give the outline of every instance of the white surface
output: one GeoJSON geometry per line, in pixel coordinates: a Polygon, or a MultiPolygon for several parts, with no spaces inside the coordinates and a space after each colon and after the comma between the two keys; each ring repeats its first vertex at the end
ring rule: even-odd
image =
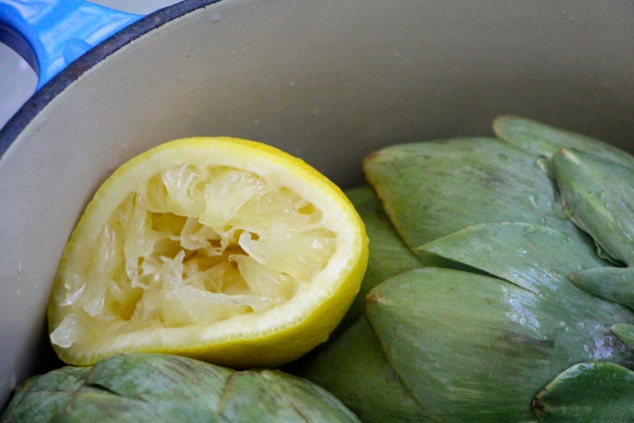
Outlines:
{"type": "MultiPolygon", "coordinates": [[[[16,53],[5,45],[0,42],[0,129],[9,120],[30,97],[34,92],[37,82],[37,77],[35,73],[23,59],[16,53]]],[[[130,13],[147,14],[164,7],[177,3],[179,0],[96,0],[92,2],[105,6],[118,9],[130,13]]]]}

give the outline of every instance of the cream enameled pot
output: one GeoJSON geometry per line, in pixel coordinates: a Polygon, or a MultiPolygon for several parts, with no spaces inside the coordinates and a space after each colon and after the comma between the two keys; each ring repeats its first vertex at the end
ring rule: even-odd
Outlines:
{"type": "Polygon", "coordinates": [[[383,145],[462,135],[491,135],[490,122],[497,114],[516,114],[587,134],[634,151],[634,3],[626,1],[523,1],[299,0],[187,0],[147,16],[131,19],[104,40],[71,40],[65,63],[51,75],[0,133],[0,409],[4,406],[14,386],[30,375],[58,365],[47,340],[46,307],[50,286],[63,248],[80,212],[98,185],[123,161],[153,146],[172,139],[200,135],[225,135],[264,141],[303,158],[345,188],[362,182],[360,158],[383,145]]]}

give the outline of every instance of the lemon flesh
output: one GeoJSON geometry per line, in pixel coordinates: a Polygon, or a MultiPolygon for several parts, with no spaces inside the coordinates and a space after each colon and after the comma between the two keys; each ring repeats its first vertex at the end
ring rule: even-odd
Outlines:
{"type": "Polygon", "coordinates": [[[346,311],[357,292],[367,264],[368,242],[362,221],[343,193],[328,179],[302,161],[272,147],[260,143],[232,138],[188,138],[161,145],[125,163],[100,187],[78,223],[62,256],[49,303],[50,340],[59,357],[69,364],[88,365],[117,352],[132,351],[176,353],[234,367],[277,366],[299,357],[327,338],[346,311]]]}

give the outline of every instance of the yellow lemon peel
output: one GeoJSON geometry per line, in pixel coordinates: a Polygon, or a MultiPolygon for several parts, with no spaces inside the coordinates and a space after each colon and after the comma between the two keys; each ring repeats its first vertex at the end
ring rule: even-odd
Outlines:
{"type": "Polygon", "coordinates": [[[367,264],[368,242],[363,222],[341,190],[327,178],[301,160],[266,144],[233,138],[196,137],[177,140],[156,147],[123,164],[100,187],[82,215],[64,251],[50,297],[48,313],[51,342],[59,357],[68,364],[89,365],[114,353],[134,351],[179,354],[237,368],[280,365],[296,359],[327,339],[347,310],[359,288],[367,264]]]}

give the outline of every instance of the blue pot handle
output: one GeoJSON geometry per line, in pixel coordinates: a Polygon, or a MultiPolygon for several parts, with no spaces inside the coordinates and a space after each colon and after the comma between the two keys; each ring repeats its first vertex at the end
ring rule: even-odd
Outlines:
{"type": "Polygon", "coordinates": [[[0,5],[0,41],[12,48],[32,66],[38,75],[37,91],[52,78],[80,56],[110,36],[143,17],[143,15],[132,14],[119,11],[82,0],[1,0],[0,5]]]}

